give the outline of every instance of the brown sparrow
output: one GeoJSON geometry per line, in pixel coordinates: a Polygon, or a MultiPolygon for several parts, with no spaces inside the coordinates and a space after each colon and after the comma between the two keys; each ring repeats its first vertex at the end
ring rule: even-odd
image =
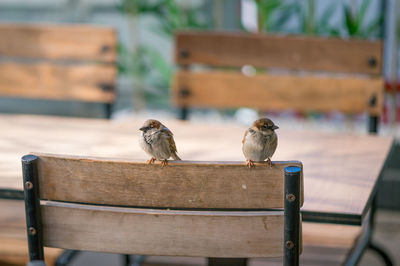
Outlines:
{"type": "Polygon", "coordinates": [[[275,130],[279,128],[270,119],[266,118],[262,118],[255,121],[251,127],[246,130],[244,137],[242,141],[243,144],[242,149],[244,155],[246,159],[246,165],[250,168],[254,165],[253,161],[264,161],[266,158],[270,167],[272,167],[271,158],[275,151],[277,147],[278,139],[275,130]]]}
{"type": "Polygon", "coordinates": [[[167,159],[171,157],[175,160],[181,160],[178,156],[176,146],[173,138],[173,134],[170,130],[157,120],[150,119],[146,121],[140,129],[142,131],[140,137],[139,142],[141,147],[147,154],[151,156],[151,159],[146,162],[151,165],[155,160],[160,160],[163,167],[168,163],[167,159]]]}

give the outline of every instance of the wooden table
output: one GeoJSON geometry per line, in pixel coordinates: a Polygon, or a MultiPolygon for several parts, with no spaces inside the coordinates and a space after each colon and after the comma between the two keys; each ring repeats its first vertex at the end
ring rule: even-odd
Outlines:
{"type": "MultiPolygon", "coordinates": [[[[350,135],[304,131],[293,131],[282,128],[278,130],[279,144],[273,160],[298,160],[303,162],[304,168],[305,201],[302,209],[303,219],[309,221],[360,225],[369,208],[382,168],[391,148],[393,138],[387,137],[350,135]]],[[[22,182],[20,160],[21,156],[30,152],[39,152],[123,158],[142,160],[148,159],[138,144],[139,128],[144,120],[130,119],[115,121],[38,116],[0,115],[0,188],[5,188],[22,190],[22,182]]],[[[163,121],[174,133],[179,155],[185,160],[218,160],[223,161],[244,159],[241,149],[241,140],[246,127],[229,124],[208,124],[174,121],[163,121]]]]}
{"type": "MultiPolygon", "coordinates": [[[[278,131],[279,141],[278,148],[272,160],[298,160],[303,162],[304,172],[305,201],[302,209],[303,221],[319,223],[303,223],[303,240],[308,246],[337,246],[351,248],[362,227],[348,225],[361,225],[372,201],[383,165],[391,149],[392,138],[386,137],[350,135],[304,131],[293,131],[282,127],[278,131]]],[[[9,190],[22,194],[21,157],[30,152],[35,152],[122,158],[126,158],[144,161],[148,159],[138,144],[139,129],[144,119],[129,119],[115,121],[20,115],[0,115],[0,193],[9,190]]],[[[174,133],[179,155],[185,160],[211,160],[226,161],[231,160],[244,161],[241,149],[241,141],[246,127],[232,124],[210,124],[175,121],[163,121],[174,133]]],[[[8,240],[0,245],[0,263],[3,256],[1,251],[6,254],[11,245],[21,245],[26,248],[26,234],[24,230],[24,220],[23,201],[0,200],[0,209],[9,211],[9,216],[0,219],[0,227],[5,228],[13,228],[14,234],[0,230],[0,238],[8,240]]],[[[60,254],[58,250],[53,251],[48,249],[45,254],[60,254]]],[[[26,250],[22,250],[25,257],[22,264],[26,263],[26,250]]],[[[366,248],[362,245],[357,245],[359,251],[366,248]]]]}

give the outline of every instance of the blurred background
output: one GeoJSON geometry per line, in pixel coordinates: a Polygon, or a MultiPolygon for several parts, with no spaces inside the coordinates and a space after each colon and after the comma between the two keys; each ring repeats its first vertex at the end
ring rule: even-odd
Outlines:
{"type": "MultiPolygon", "coordinates": [[[[300,1],[290,0],[214,0],[155,0],[151,1],[133,0],[118,1],[114,0],[58,0],[54,1],[40,0],[24,1],[0,0],[0,22],[47,23],[71,23],[104,25],[114,27],[118,33],[118,81],[117,85],[118,97],[113,109],[113,118],[133,114],[161,113],[166,116],[176,116],[176,110],[170,100],[170,90],[171,78],[175,68],[173,57],[173,32],[184,29],[200,30],[206,29],[253,32],[266,32],[284,34],[298,34],[350,38],[379,39],[389,35],[384,32],[396,33],[395,37],[392,33],[385,44],[384,74],[387,80],[387,93],[385,101],[385,112],[382,118],[384,124],[391,127],[390,134],[399,134],[398,128],[394,129],[400,118],[400,110],[398,84],[394,81],[398,75],[398,40],[400,33],[399,27],[394,27],[394,23],[399,23],[393,15],[393,9],[384,10],[390,1],[374,0],[304,0],[300,1]]],[[[70,102],[66,103],[32,100],[22,101],[9,98],[0,100],[0,112],[22,113],[31,112],[37,113],[78,116],[101,117],[100,107],[95,104],[75,103],[70,102]]],[[[309,126],[312,121],[324,122],[332,120],[340,122],[324,125],[331,130],[341,130],[357,128],[359,120],[366,119],[362,116],[347,116],[337,113],[324,115],[316,113],[296,113],[290,112],[276,115],[305,120],[309,126]]],[[[197,110],[191,115],[191,119],[222,120],[230,120],[247,123],[259,114],[249,109],[219,111],[211,110],[197,110]]],[[[264,70],[247,66],[243,71],[251,72],[264,70]]],[[[363,121],[361,131],[365,132],[363,121]]],[[[382,131],[387,132],[387,126],[382,131]]]]}
{"type": "MultiPolygon", "coordinates": [[[[180,110],[171,102],[171,86],[173,74],[178,67],[174,62],[174,32],[185,29],[254,32],[332,37],[384,40],[384,50],[383,71],[385,82],[384,112],[380,119],[380,127],[379,134],[394,136],[397,143],[393,157],[389,161],[380,189],[386,193],[379,193],[378,206],[396,211],[400,209],[400,107],[400,67],[400,2],[395,0],[146,0],[0,0],[0,23],[51,24],[87,24],[108,26],[116,29],[118,36],[117,81],[116,85],[117,97],[112,107],[111,119],[122,119],[133,116],[141,118],[178,118],[180,110]]],[[[244,108],[221,110],[195,108],[190,111],[190,120],[218,123],[235,123],[247,125],[263,114],[280,120],[280,127],[316,129],[326,131],[345,131],[366,134],[365,126],[368,118],[366,114],[345,114],[337,112],[326,113],[289,111],[277,112],[244,108]]],[[[104,118],[103,104],[72,101],[52,101],[32,99],[21,99],[0,96],[0,113],[20,113],[99,118],[104,118]]],[[[243,65],[242,72],[246,74],[262,73],[267,70],[243,65]]]]}

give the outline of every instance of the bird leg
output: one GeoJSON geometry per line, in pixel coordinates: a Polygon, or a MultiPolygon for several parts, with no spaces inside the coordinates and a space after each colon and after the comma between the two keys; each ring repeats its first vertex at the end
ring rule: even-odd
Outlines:
{"type": "Polygon", "coordinates": [[[250,168],[254,166],[254,164],[252,160],[246,160],[246,165],[249,169],[250,168]]]}
{"type": "Polygon", "coordinates": [[[272,162],[270,158],[268,158],[267,161],[268,166],[271,168],[272,168],[272,162]]]}
{"type": "Polygon", "coordinates": [[[168,165],[168,162],[166,158],[165,160],[161,161],[162,168],[163,167],[168,165]]]}
{"type": "Polygon", "coordinates": [[[156,158],[153,157],[147,161],[147,164],[151,164],[155,162],[156,158]]]}

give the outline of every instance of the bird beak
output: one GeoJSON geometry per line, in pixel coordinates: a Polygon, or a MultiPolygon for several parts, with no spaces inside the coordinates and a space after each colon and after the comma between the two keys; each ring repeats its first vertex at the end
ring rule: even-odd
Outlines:
{"type": "Polygon", "coordinates": [[[279,127],[275,125],[271,128],[274,130],[279,129],[279,127]]]}
{"type": "Polygon", "coordinates": [[[138,130],[143,131],[145,131],[149,128],[145,127],[142,127],[138,130]]]}

